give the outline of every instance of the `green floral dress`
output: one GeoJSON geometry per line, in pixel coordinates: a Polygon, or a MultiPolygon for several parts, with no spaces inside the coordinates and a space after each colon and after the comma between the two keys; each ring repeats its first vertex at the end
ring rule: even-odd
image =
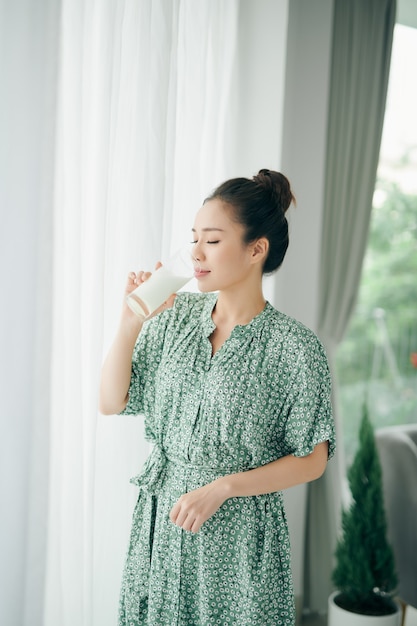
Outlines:
{"type": "Polygon", "coordinates": [[[134,350],[129,400],[124,414],[144,414],[146,438],[155,445],[142,471],[133,481],[139,488],[122,585],[119,612],[119,626],[291,626],[295,623],[288,529],[281,492],[259,496],[231,498],[195,533],[182,530],[169,520],[170,510],[181,495],[229,473],[241,472],[264,465],[286,455],[304,456],[312,452],[316,444],[328,440],[330,457],[334,451],[334,430],[330,401],[330,380],[326,356],[316,336],[303,325],[275,310],[270,304],[247,325],[235,327],[230,336],[213,357],[209,338],[215,327],[211,316],[217,295],[182,293],[177,296],[174,307],[145,323],[134,350]]]}

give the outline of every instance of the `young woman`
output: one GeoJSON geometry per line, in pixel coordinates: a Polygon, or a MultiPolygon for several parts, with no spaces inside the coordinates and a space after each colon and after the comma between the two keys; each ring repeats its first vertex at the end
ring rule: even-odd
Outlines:
{"type": "MultiPolygon", "coordinates": [[[[131,480],[140,487],[122,585],[119,618],[119,626],[224,626],[293,626],[295,622],[288,532],[281,490],[321,477],[334,450],[334,432],[330,400],[330,378],[325,353],[317,337],[302,324],[277,311],[263,298],[262,276],[280,267],[288,245],[288,226],[285,214],[293,198],[288,180],[280,173],[263,169],[253,179],[239,178],[226,181],[213,192],[197,213],[193,229],[193,254],[199,269],[196,273],[200,293],[181,293],[167,301],[152,318],[144,322],[124,305],[119,331],[102,369],[101,412],[145,415],[146,437],[155,445],[140,475],[131,480]]],[[[127,294],[150,275],[141,272],[128,275],[127,294]]]]}

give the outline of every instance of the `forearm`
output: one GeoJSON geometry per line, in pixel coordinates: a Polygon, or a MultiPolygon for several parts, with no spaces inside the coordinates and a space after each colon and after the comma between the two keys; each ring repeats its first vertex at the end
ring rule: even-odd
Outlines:
{"type": "Polygon", "coordinates": [[[194,490],[182,495],[175,504],[170,513],[171,521],[185,530],[198,532],[202,524],[214,514],[225,501],[232,497],[251,496],[256,496],[283,490],[292,486],[314,480],[322,475],[326,466],[328,455],[328,443],[324,442],[316,446],[310,455],[300,458],[290,455],[253,470],[225,476],[194,490]]]}
{"type": "Polygon", "coordinates": [[[261,495],[283,490],[296,485],[312,481],[320,477],[323,473],[327,464],[328,452],[328,443],[324,442],[316,446],[310,455],[303,457],[296,457],[291,455],[281,458],[266,465],[249,471],[228,475],[218,479],[220,487],[225,495],[225,499],[233,497],[261,495]]]}
{"type": "MultiPolygon", "coordinates": [[[[175,294],[171,295],[164,303],[145,318],[138,316],[130,310],[125,299],[122,310],[120,325],[116,337],[104,362],[102,369],[99,399],[99,409],[101,413],[109,415],[120,413],[126,406],[128,399],[128,391],[130,386],[132,357],[136,341],[145,320],[149,320],[174,304],[175,294]]],[[[129,272],[125,295],[130,293],[144,282],[151,276],[150,272],[141,271],[137,273],[129,272]]],[[[157,270],[162,264],[158,262],[155,266],[157,270]]]]}
{"type": "Polygon", "coordinates": [[[109,415],[121,412],[125,407],[127,403],[131,376],[131,370],[132,356],[137,337],[142,327],[142,321],[138,318],[134,323],[126,324],[121,323],[113,343],[103,364],[101,376],[99,409],[101,413],[109,415]]]}

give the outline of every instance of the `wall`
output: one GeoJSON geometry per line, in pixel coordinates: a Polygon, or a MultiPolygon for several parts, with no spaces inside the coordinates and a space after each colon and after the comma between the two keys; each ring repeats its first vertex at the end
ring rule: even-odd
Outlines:
{"type": "Polygon", "coordinates": [[[280,148],[282,137],[282,123],[284,103],[285,72],[288,14],[288,0],[240,0],[239,11],[238,54],[236,96],[237,100],[233,109],[235,117],[234,149],[232,155],[234,170],[233,174],[237,176],[250,176],[257,173],[262,168],[274,169],[280,167],[280,148]]]}
{"type": "Polygon", "coordinates": [[[417,28],[417,3],[413,0],[397,0],[397,23],[410,27],[417,28]]]}
{"type": "Polygon", "coordinates": [[[333,0],[318,0],[312,3],[307,0],[295,0],[290,3],[288,38],[288,53],[283,126],[282,156],[281,161],[283,169],[292,182],[297,199],[297,207],[293,209],[290,217],[291,241],[286,260],[276,283],[276,300],[277,306],[315,330],[317,326],[319,266],[326,141],[327,108],[330,66],[332,15],[333,0]]]}
{"type": "MultiPolygon", "coordinates": [[[[298,319],[314,330],[317,330],[318,292],[321,226],[325,162],[327,108],[329,84],[333,0],[291,0],[289,7],[288,38],[281,163],[282,171],[290,178],[297,200],[297,207],[290,210],[290,244],[285,261],[274,282],[274,304],[282,311],[298,319]]],[[[302,485],[284,492],[291,537],[294,581],[297,603],[302,603],[306,491],[306,485],[302,485]]]]}

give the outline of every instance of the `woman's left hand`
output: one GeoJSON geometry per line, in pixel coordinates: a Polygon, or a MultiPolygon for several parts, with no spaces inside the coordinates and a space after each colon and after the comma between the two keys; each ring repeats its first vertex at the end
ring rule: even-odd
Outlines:
{"type": "Polygon", "coordinates": [[[217,511],[227,498],[222,487],[221,479],[218,479],[202,487],[182,495],[171,510],[170,514],[170,518],[173,523],[185,530],[197,533],[200,529],[203,523],[206,521],[217,511]]]}

